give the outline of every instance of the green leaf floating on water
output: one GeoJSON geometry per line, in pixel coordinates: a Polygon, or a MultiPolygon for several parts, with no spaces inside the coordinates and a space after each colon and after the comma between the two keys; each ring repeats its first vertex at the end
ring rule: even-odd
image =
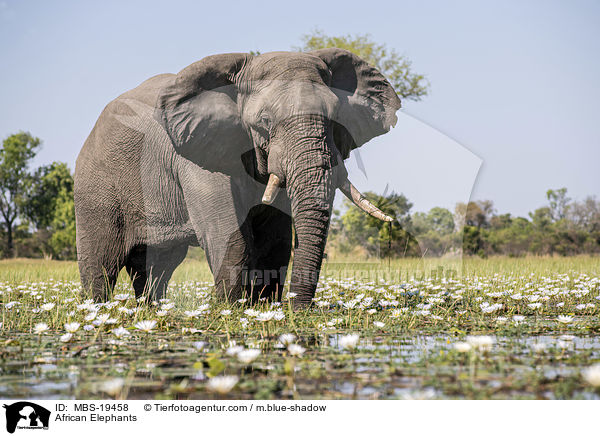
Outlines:
{"type": "Polygon", "coordinates": [[[209,366],[209,371],[207,372],[207,376],[209,377],[213,377],[218,375],[219,374],[224,371],[225,367],[225,364],[215,355],[211,355],[207,361],[207,362],[209,366]]]}

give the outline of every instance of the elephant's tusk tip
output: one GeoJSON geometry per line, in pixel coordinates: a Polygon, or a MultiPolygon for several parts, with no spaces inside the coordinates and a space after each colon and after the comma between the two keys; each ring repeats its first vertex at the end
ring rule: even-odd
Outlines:
{"type": "Polygon", "coordinates": [[[269,205],[273,203],[274,198],[271,196],[264,195],[262,198],[262,204],[269,205]]]}
{"type": "Polygon", "coordinates": [[[344,183],[340,187],[341,192],[349,199],[358,207],[365,212],[370,215],[382,221],[387,222],[391,222],[395,220],[383,212],[364,197],[354,186],[347,178],[344,183]]]}
{"type": "Polygon", "coordinates": [[[280,178],[273,174],[270,175],[268,182],[262,198],[262,203],[268,205],[272,204],[276,197],[279,189],[280,178]]]}

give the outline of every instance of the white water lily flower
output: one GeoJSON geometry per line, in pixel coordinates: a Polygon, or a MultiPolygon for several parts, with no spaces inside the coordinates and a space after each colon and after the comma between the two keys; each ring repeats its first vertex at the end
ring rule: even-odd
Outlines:
{"type": "Polygon", "coordinates": [[[519,324],[525,321],[525,316],[519,315],[514,315],[512,318],[514,323],[517,324],[519,324]]]}
{"type": "Polygon", "coordinates": [[[154,320],[143,320],[135,324],[135,327],[140,330],[144,331],[148,333],[152,331],[156,326],[157,322],[154,320]]]}
{"type": "Polygon", "coordinates": [[[110,314],[106,313],[105,313],[98,315],[97,318],[94,323],[96,325],[102,325],[106,323],[110,318],[110,314]]]}
{"type": "Polygon", "coordinates": [[[168,311],[164,310],[160,310],[156,312],[156,315],[159,317],[164,317],[168,315],[168,311]]]}
{"type": "Polygon", "coordinates": [[[285,334],[280,335],[279,340],[282,344],[286,345],[286,346],[292,343],[296,340],[296,336],[293,334],[289,333],[285,333],[285,334]]]}
{"type": "Polygon", "coordinates": [[[64,326],[65,330],[69,333],[75,333],[80,327],[80,323],[76,322],[71,322],[73,323],[65,323],[64,326]]]}
{"type": "Polygon", "coordinates": [[[306,350],[305,348],[300,345],[296,344],[289,344],[287,349],[290,355],[299,357],[303,355],[306,350]]]}
{"type": "Polygon", "coordinates": [[[97,389],[102,392],[104,392],[114,397],[118,395],[121,391],[124,385],[124,379],[120,378],[114,378],[116,379],[111,379],[103,382],[99,384],[97,389]]]}
{"type": "Polygon", "coordinates": [[[280,321],[284,319],[285,318],[285,314],[280,310],[279,310],[277,311],[276,311],[273,317],[276,321],[280,321]]]}
{"type": "Polygon", "coordinates": [[[260,313],[256,316],[257,321],[266,322],[272,320],[274,317],[276,313],[273,311],[268,311],[260,313]]]}
{"type": "Polygon", "coordinates": [[[350,300],[352,301],[343,302],[343,307],[347,309],[353,309],[356,305],[359,302],[356,300],[350,300]]]}
{"type": "Polygon", "coordinates": [[[534,343],[536,344],[532,344],[531,349],[536,353],[543,353],[546,349],[546,344],[542,343],[534,343]]]}
{"type": "Polygon", "coordinates": [[[390,317],[393,318],[398,318],[400,317],[402,312],[398,309],[393,309],[391,312],[390,317]]]}
{"type": "Polygon", "coordinates": [[[466,342],[459,342],[454,344],[454,349],[459,352],[461,353],[465,353],[470,351],[472,348],[471,344],[470,344],[466,342]]]}
{"type": "Polygon", "coordinates": [[[488,305],[490,304],[480,306],[482,310],[483,313],[492,313],[499,310],[503,308],[503,304],[499,303],[495,303],[497,304],[488,305]]]}
{"type": "Polygon", "coordinates": [[[55,303],[47,303],[41,306],[41,307],[44,311],[48,311],[52,310],[55,306],[55,303]]]}
{"type": "Polygon", "coordinates": [[[350,335],[346,335],[339,338],[338,342],[341,347],[345,349],[353,349],[357,344],[359,340],[359,335],[357,334],[348,334],[350,335]]]}
{"type": "Polygon", "coordinates": [[[488,336],[467,336],[466,341],[469,344],[473,347],[481,351],[490,351],[495,341],[494,337],[488,336]]]}
{"type": "Polygon", "coordinates": [[[223,310],[219,313],[223,316],[227,316],[231,315],[232,311],[230,310],[223,310]]]}
{"type": "Polygon", "coordinates": [[[189,311],[184,311],[184,315],[187,317],[191,318],[195,318],[202,314],[203,312],[203,310],[197,309],[199,310],[189,311]]]}
{"type": "Polygon", "coordinates": [[[36,334],[40,334],[48,330],[49,328],[47,324],[45,323],[39,323],[35,325],[34,329],[34,333],[36,334]]]}
{"type": "Polygon", "coordinates": [[[125,337],[130,335],[130,332],[126,329],[122,327],[118,327],[118,328],[112,330],[112,333],[118,338],[120,338],[125,337]]]}
{"type": "Polygon", "coordinates": [[[206,347],[207,343],[203,341],[197,341],[192,344],[196,350],[201,351],[206,347]]]}
{"type": "Polygon", "coordinates": [[[86,331],[90,331],[94,330],[95,327],[92,325],[88,324],[88,325],[83,326],[83,329],[86,331]]]}
{"type": "Polygon", "coordinates": [[[113,299],[119,301],[124,301],[130,298],[131,295],[130,294],[122,293],[123,294],[118,294],[113,296],[113,299]]]}
{"type": "Polygon", "coordinates": [[[255,317],[259,315],[260,312],[256,311],[258,310],[253,309],[249,308],[251,309],[246,309],[244,312],[244,314],[251,317],[255,317]]]}
{"type": "Polygon", "coordinates": [[[572,316],[568,316],[560,315],[557,317],[557,321],[561,323],[566,324],[570,323],[573,321],[573,317],[572,316]]]}
{"type": "Polygon", "coordinates": [[[225,394],[232,390],[235,385],[236,385],[238,381],[238,377],[234,376],[217,376],[210,379],[207,384],[207,389],[214,392],[221,394],[225,394]]]}
{"type": "Polygon", "coordinates": [[[60,336],[60,341],[63,342],[68,342],[73,338],[73,334],[71,333],[66,333],[60,336]]]}
{"type": "Polygon", "coordinates": [[[244,350],[244,347],[242,346],[233,344],[226,349],[226,354],[231,356],[236,355],[240,352],[244,350]]]}
{"type": "Polygon", "coordinates": [[[560,338],[557,342],[557,347],[563,349],[569,348],[573,346],[574,346],[572,342],[568,341],[560,340],[560,338]]]}
{"type": "Polygon", "coordinates": [[[240,351],[237,353],[237,357],[239,361],[245,364],[248,364],[256,360],[261,353],[261,349],[250,348],[252,349],[244,349],[240,351]]]}
{"type": "Polygon", "coordinates": [[[201,330],[194,328],[182,327],[182,334],[189,333],[193,334],[201,332],[201,330]]]}
{"type": "Polygon", "coordinates": [[[600,387],[600,364],[596,364],[589,367],[583,371],[582,370],[582,375],[585,381],[591,385],[595,387],[600,387]]]}
{"type": "Polygon", "coordinates": [[[382,328],[385,326],[385,323],[380,321],[374,321],[373,324],[375,327],[382,328]]]}
{"type": "Polygon", "coordinates": [[[84,319],[85,321],[89,322],[93,321],[96,317],[97,316],[97,312],[93,311],[87,314],[84,319]]]}

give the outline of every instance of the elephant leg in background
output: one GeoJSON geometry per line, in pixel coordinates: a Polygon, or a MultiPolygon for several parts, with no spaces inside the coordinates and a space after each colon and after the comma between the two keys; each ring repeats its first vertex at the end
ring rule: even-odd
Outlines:
{"type": "Polygon", "coordinates": [[[97,261],[92,264],[88,264],[84,266],[79,265],[81,280],[84,291],[91,291],[92,298],[96,302],[103,302],[107,301],[110,294],[114,288],[119,272],[119,268],[116,261],[97,261]]]}
{"type": "Polygon", "coordinates": [[[84,292],[90,291],[95,302],[103,302],[107,300],[115,285],[119,272],[123,265],[123,248],[122,228],[115,226],[114,209],[95,206],[94,210],[85,210],[82,206],[78,210],[79,214],[76,218],[77,226],[78,263],[84,292]],[[99,233],[99,229],[111,229],[111,238],[107,238],[99,233]]]}
{"type": "Polygon", "coordinates": [[[281,301],[282,294],[291,253],[292,243],[292,220],[290,214],[271,206],[260,205],[253,208],[250,214],[253,239],[253,262],[250,277],[250,290],[253,302],[265,296],[268,300],[281,301]]]}
{"type": "Polygon", "coordinates": [[[133,248],[128,255],[125,267],[132,281],[135,292],[136,298],[144,296],[150,300],[158,300],[165,297],[166,289],[173,272],[176,268],[184,259],[188,251],[188,247],[187,243],[182,243],[166,248],[149,247],[144,245],[133,248]]]}

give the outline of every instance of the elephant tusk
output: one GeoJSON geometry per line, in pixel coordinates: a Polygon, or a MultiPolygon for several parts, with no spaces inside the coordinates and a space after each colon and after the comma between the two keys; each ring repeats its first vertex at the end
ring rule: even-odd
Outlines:
{"type": "Polygon", "coordinates": [[[339,188],[342,193],[358,207],[365,212],[370,215],[376,218],[386,222],[392,222],[393,218],[387,215],[365,198],[350,181],[347,178],[340,188],[339,188]]]}
{"type": "Polygon", "coordinates": [[[278,194],[280,181],[279,177],[274,174],[270,174],[269,180],[262,198],[262,203],[268,205],[272,204],[278,194]]]}

